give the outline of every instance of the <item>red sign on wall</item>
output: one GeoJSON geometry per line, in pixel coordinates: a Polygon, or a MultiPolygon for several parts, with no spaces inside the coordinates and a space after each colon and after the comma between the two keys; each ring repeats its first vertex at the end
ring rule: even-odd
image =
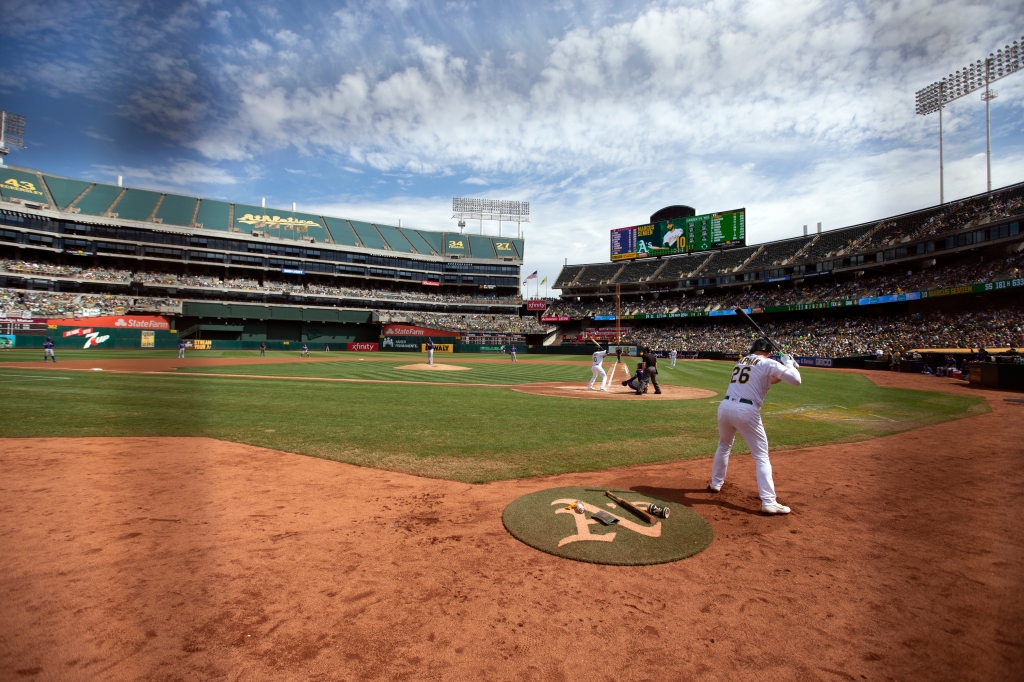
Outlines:
{"type": "Polygon", "coordinates": [[[547,309],[547,300],[537,299],[535,300],[527,300],[527,311],[543,311],[547,309]]]}
{"type": "Polygon", "coordinates": [[[382,336],[433,336],[445,338],[458,336],[457,332],[438,330],[410,325],[396,324],[384,324],[382,336]]]}
{"type": "Polygon", "coordinates": [[[421,280],[421,285],[426,286],[431,286],[438,287],[440,286],[440,282],[433,281],[427,280],[423,280],[422,282],[421,280]]]}
{"type": "Polygon", "coordinates": [[[347,345],[347,351],[374,352],[378,351],[378,342],[349,342],[347,345]]]}
{"type": "Polygon", "coordinates": [[[79,326],[84,323],[96,328],[118,328],[152,330],[170,330],[171,326],[168,318],[160,316],[110,316],[88,317],[77,319],[72,318],[58,319],[48,319],[47,324],[61,326],[79,326]]]}
{"type": "Polygon", "coordinates": [[[570,316],[564,315],[558,316],[542,316],[541,319],[542,322],[566,322],[570,321],[570,316]]]}

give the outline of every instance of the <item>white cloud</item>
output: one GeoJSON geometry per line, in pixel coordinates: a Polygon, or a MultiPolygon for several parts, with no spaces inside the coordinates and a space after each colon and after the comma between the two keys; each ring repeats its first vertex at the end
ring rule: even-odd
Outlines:
{"type": "Polygon", "coordinates": [[[97,165],[92,166],[97,176],[107,181],[119,175],[124,176],[124,185],[163,191],[199,191],[209,185],[234,185],[239,183],[238,179],[221,168],[186,159],[177,159],[161,166],[145,167],[97,165]]]}

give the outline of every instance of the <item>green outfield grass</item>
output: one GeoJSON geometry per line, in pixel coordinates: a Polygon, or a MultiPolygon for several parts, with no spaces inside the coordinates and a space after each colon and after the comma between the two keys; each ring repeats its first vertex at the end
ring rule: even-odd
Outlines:
{"type": "MultiPolygon", "coordinates": [[[[542,364],[525,355],[519,364],[466,362],[487,356],[444,356],[437,361],[470,367],[470,371],[429,373],[395,369],[400,365],[423,361],[420,354],[395,354],[361,362],[339,354],[345,361],[191,368],[174,373],[145,375],[0,368],[1,437],[85,436],[206,436],[362,465],[472,482],[576,471],[713,454],[717,437],[715,415],[718,399],[679,401],[601,401],[527,395],[501,387],[290,381],[195,375],[213,373],[501,384],[590,379],[587,356],[539,357],[574,361],[572,365],[542,364]]],[[[879,387],[858,374],[806,369],[802,387],[773,386],[763,413],[771,445],[775,449],[869,438],[988,410],[981,398],[879,387]]],[[[681,362],[675,371],[666,367],[659,376],[662,382],[723,391],[733,365],[714,362],[681,362]]],[[[173,356],[174,351],[114,351],[103,358],[173,356]]],[[[228,352],[223,357],[252,356],[252,352],[228,352]]],[[[69,350],[63,359],[81,359],[69,350]]],[[[83,356],[97,357],[95,351],[79,351],[83,356]]]]}

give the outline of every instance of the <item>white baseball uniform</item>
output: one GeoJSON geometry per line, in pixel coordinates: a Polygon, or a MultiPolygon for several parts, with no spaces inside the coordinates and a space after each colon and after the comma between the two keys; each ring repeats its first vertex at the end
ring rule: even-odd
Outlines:
{"type": "Polygon", "coordinates": [[[778,379],[795,386],[802,382],[798,366],[790,356],[783,356],[785,364],[767,357],[751,354],[742,359],[735,365],[725,399],[720,404],[718,410],[718,421],[720,438],[714,459],[711,484],[719,488],[724,482],[730,454],[737,430],[750,449],[755,462],[757,482],[762,503],[767,505],[777,502],[768,450],[768,444],[760,414],[760,410],[773,380],[778,379]]]}
{"type": "Polygon", "coordinates": [[[592,376],[587,389],[592,389],[599,374],[602,378],[601,387],[603,391],[606,387],[607,375],[603,367],[603,360],[608,351],[600,350],[592,354],[593,363],[592,368],[592,376]]]}
{"type": "Polygon", "coordinates": [[[669,367],[675,367],[677,359],[677,351],[673,349],[669,353],[669,357],[671,362],[669,367]]]}

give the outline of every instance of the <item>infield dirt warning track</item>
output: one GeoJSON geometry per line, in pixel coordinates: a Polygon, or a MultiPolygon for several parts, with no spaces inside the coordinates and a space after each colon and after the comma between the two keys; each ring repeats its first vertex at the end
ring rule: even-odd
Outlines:
{"type": "Polygon", "coordinates": [[[774,453],[773,462],[781,500],[795,509],[787,518],[760,516],[750,457],[735,457],[721,495],[705,493],[710,463],[707,459],[479,485],[420,478],[208,439],[17,439],[0,441],[0,679],[55,680],[202,679],[259,680],[652,680],[1010,680],[1024,670],[1024,507],[1018,503],[1024,480],[1024,451],[1019,434],[1024,405],[1004,401],[1010,395],[917,376],[867,373],[877,383],[984,395],[993,412],[867,441],[774,453]],[[680,562],[653,566],[615,567],[571,562],[533,550],[508,535],[500,513],[510,501],[534,490],[570,484],[630,489],[692,508],[710,522],[716,536],[708,550],[680,562]]]}

